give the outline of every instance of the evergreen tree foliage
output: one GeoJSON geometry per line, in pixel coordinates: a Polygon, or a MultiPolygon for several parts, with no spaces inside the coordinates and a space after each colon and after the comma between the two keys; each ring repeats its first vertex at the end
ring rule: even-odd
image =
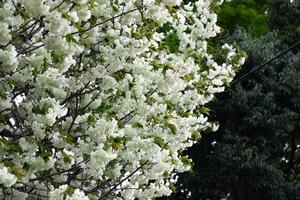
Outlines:
{"type": "Polygon", "coordinates": [[[300,1],[298,0],[294,0],[292,4],[289,0],[271,0],[269,6],[269,26],[271,30],[275,30],[280,31],[281,34],[283,39],[286,43],[290,44],[297,40],[299,40],[300,36],[300,1]]]}

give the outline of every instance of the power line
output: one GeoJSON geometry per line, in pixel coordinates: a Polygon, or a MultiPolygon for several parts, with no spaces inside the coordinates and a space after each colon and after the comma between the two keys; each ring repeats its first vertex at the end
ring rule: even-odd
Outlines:
{"type": "Polygon", "coordinates": [[[300,41],[297,42],[277,55],[271,59],[254,68],[245,74],[235,80],[231,82],[230,86],[231,86],[242,80],[250,75],[254,73],[263,67],[267,65],[275,60],[285,54],[289,51],[291,50],[300,44],[300,41]]]}

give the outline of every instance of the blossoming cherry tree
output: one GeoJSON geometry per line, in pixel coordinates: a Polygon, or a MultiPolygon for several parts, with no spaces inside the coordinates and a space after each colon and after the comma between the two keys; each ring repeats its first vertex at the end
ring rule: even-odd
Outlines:
{"type": "Polygon", "coordinates": [[[235,70],[243,63],[244,58],[235,48],[226,44],[219,50],[218,60],[210,50],[207,40],[220,32],[220,28],[216,25],[217,17],[213,10],[222,3],[218,1],[200,0],[188,4],[180,0],[5,0],[0,0],[0,176],[0,197],[6,199],[72,199],[76,200],[113,199],[151,199],[171,193],[173,186],[169,177],[174,173],[190,170],[191,160],[187,157],[181,156],[181,152],[200,138],[200,132],[207,129],[217,129],[216,124],[206,121],[204,104],[213,99],[213,94],[224,90],[224,86],[230,82],[235,74],[235,70]]]}

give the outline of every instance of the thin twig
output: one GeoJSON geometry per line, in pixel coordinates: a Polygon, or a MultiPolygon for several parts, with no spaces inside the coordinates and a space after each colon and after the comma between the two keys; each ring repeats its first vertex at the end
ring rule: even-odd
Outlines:
{"type": "Polygon", "coordinates": [[[80,33],[83,33],[88,31],[98,26],[106,23],[117,18],[130,13],[135,11],[138,9],[134,9],[130,10],[126,12],[120,14],[112,17],[108,19],[94,25],[84,30],[78,31],[71,33],[72,35],[80,33]]]}

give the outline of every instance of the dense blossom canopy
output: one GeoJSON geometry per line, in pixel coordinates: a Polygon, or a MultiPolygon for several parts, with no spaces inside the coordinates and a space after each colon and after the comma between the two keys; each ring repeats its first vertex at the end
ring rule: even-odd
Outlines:
{"type": "Polygon", "coordinates": [[[181,0],[6,0],[0,0],[0,174],[0,197],[18,199],[75,199],[79,200],[92,199],[150,199],[171,193],[172,187],[171,175],[175,172],[185,171],[190,168],[191,160],[187,157],[181,156],[180,152],[194,143],[200,136],[200,131],[207,129],[215,130],[217,125],[207,121],[202,113],[207,111],[203,105],[213,98],[213,94],[224,90],[224,86],[230,82],[235,74],[235,70],[244,62],[244,57],[233,47],[227,44],[218,50],[218,62],[209,50],[207,40],[221,31],[216,24],[217,17],[213,10],[222,3],[218,1],[201,0],[187,4],[181,0]]]}

